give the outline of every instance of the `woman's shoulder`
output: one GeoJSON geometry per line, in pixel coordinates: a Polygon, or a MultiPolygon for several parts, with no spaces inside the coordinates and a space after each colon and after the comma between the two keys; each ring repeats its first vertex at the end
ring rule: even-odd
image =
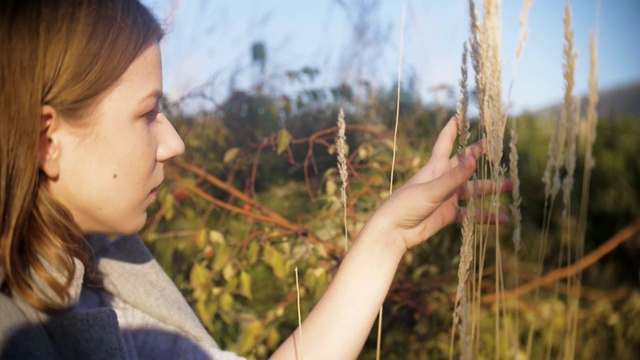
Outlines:
{"type": "Polygon", "coordinates": [[[0,323],[0,337],[3,339],[7,332],[11,332],[12,329],[28,323],[28,319],[27,318],[17,305],[12,297],[4,293],[0,293],[0,317],[2,320],[0,323]]]}
{"type": "Polygon", "coordinates": [[[31,359],[53,359],[57,358],[56,354],[48,337],[45,330],[40,323],[31,321],[25,311],[32,311],[31,317],[36,316],[37,310],[22,307],[16,302],[14,298],[4,293],[0,293],[0,337],[0,359],[28,358],[31,359]]]}

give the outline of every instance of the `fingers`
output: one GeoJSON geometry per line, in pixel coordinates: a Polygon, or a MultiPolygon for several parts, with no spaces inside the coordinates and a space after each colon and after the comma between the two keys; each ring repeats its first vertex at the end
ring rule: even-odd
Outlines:
{"type": "Polygon", "coordinates": [[[426,184],[433,192],[434,197],[433,200],[439,202],[443,201],[447,198],[472,177],[475,170],[476,163],[474,157],[468,156],[463,159],[459,164],[459,165],[432,181],[426,184]]]}
{"type": "Polygon", "coordinates": [[[480,140],[475,143],[469,146],[465,149],[464,153],[457,154],[450,159],[450,166],[453,167],[457,166],[463,158],[470,155],[477,159],[479,159],[484,153],[484,140],[480,140]]]}
{"type": "MultiPolygon", "coordinates": [[[[509,217],[506,213],[502,212],[496,213],[485,211],[479,211],[479,209],[476,209],[474,219],[474,223],[479,224],[489,224],[491,225],[508,223],[509,217]]],[[[465,217],[468,213],[468,208],[459,208],[455,221],[461,224],[465,217]]]]}
{"type": "Polygon", "coordinates": [[[477,181],[469,182],[460,187],[458,191],[458,195],[460,199],[467,199],[473,196],[479,196],[505,192],[511,191],[513,188],[513,184],[510,179],[506,179],[498,183],[490,180],[481,180],[477,181]]]}
{"type": "Polygon", "coordinates": [[[431,157],[438,159],[448,159],[451,155],[456,138],[458,134],[458,130],[457,125],[458,122],[455,116],[450,119],[442,130],[439,134],[433,149],[431,157]]]}
{"type": "Polygon", "coordinates": [[[457,136],[457,119],[454,115],[447,123],[439,134],[427,164],[420,169],[407,183],[409,184],[424,183],[431,181],[440,176],[451,168],[457,166],[461,160],[457,161],[455,166],[451,166],[450,155],[457,136]]]}

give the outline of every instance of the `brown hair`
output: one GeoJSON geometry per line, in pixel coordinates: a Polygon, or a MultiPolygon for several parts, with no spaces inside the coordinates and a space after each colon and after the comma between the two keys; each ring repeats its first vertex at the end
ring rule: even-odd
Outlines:
{"type": "Polygon", "coordinates": [[[4,272],[2,292],[21,297],[36,309],[47,312],[60,310],[69,298],[68,290],[76,270],[73,258],[78,258],[88,265],[84,247],[84,235],[67,210],[53,198],[47,189],[47,178],[39,169],[40,132],[42,128],[41,107],[48,104],[66,119],[76,119],[90,112],[102,94],[117,81],[141,51],[162,37],[161,27],[148,10],[136,0],[2,0],[0,4],[0,149],[0,273],[4,272]],[[52,266],[63,274],[62,279],[51,275],[48,270],[52,266]]]}

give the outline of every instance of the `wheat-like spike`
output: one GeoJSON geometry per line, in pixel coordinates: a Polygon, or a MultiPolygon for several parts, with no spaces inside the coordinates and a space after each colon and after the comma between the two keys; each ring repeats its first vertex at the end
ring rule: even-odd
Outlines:
{"type": "Polygon", "coordinates": [[[502,67],[500,57],[500,5],[498,0],[485,0],[484,7],[484,34],[486,38],[486,51],[483,58],[486,81],[485,105],[486,109],[484,112],[488,143],[488,157],[493,167],[499,166],[502,157],[503,141],[506,119],[503,115],[502,92],[502,67]]]}
{"type": "Polygon", "coordinates": [[[579,124],[580,113],[579,115],[580,102],[577,98],[571,113],[568,117],[567,138],[567,148],[565,154],[565,164],[566,174],[563,180],[563,198],[564,210],[566,216],[570,216],[570,205],[571,193],[573,188],[576,160],[576,153],[577,131],[579,124]]]}
{"type": "Polygon", "coordinates": [[[467,80],[468,74],[467,63],[468,51],[467,44],[465,41],[463,48],[461,71],[461,78],[459,83],[460,87],[460,97],[457,106],[457,110],[456,112],[458,121],[459,143],[459,153],[465,153],[466,148],[470,135],[470,126],[467,119],[468,99],[468,89],[467,80]]]}
{"type": "Polygon", "coordinates": [[[480,121],[484,121],[484,110],[485,86],[485,81],[483,67],[482,56],[481,54],[484,48],[483,32],[480,26],[474,0],[469,0],[470,16],[470,23],[471,35],[469,40],[471,51],[472,64],[475,72],[476,94],[476,98],[480,121]]]}
{"type": "MultiPolygon", "coordinates": [[[[521,246],[521,227],[522,217],[520,209],[522,199],[520,195],[520,182],[518,168],[518,159],[519,161],[517,146],[518,137],[517,130],[517,120],[514,119],[512,123],[511,134],[509,146],[510,149],[509,154],[510,163],[509,164],[510,176],[513,184],[512,195],[513,202],[510,206],[514,227],[512,237],[517,261],[517,256],[521,246]]],[[[519,25],[520,27],[520,35],[518,43],[513,67],[512,78],[510,83],[507,102],[508,103],[505,117],[508,113],[511,100],[511,92],[516,73],[518,60],[520,59],[528,36],[528,16],[534,0],[524,0],[523,9],[520,15],[519,25]]]]}
{"type": "MultiPolygon", "coordinates": [[[[585,143],[585,150],[584,169],[580,210],[578,224],[578,232],[575,260],[577,262],[584,258],[584,245],[586,230],[587,213],[589,200],[589,189],[592,167],[593,169],[592,149],[596,134],[597,116],[596,107],[598,98],[597,59],[597,53],[595,36],[593,31],[590,36],[590,59],[589,92],[586,120],[585,143]]],[[[578,272],[575,276],[575,287],[572,311],[578,312],[579,303],[581,288],[582,273],[578,272]]],[[[573,317],[572,332],[571,334],[573,347],[572,352],[575,348],[577,342],[578,316],[573,317]]]]}
{"type": "MultiPolygon", "coordinates": [[[[467,204],[468,210],[463,219],[462,234],[462,240],[460,252],[460,260],[458,272],[458,283],[453,316],[452,333],[450,345],[450,356],[452,355],[453,345],[455,337],[455,330],[460,320],[465,326],[460,326],[460,332],[461,344],[463,352],[471,349],[465,349],[464,346],[471,346],[463,341],[465,339],[470,340],[468,315],[467,311],[468,303],[468,299],[466,295],[466,283],[469,273],[469,269],[473,256],[473,240],[475,224],[474,220],[475,216],[475,200],[473,195],[467,204]]],[[[464,42],[461,69],[460,92],[460,96],[457,107],[457,113],[459,132],[459,152],[465,155],[469,134],[469,124],[466,118],[468,103],[467,74],[467,59],[468,53],[467,44],[464,42]]]]}
{"type": "Polygon", "coordinates": [[[520,15],[519,24],[521,31],[516,51],[516,59],[519,59],[521,57],[528,35],[528,16],[532,5],[534,1],[532,0],[524,0],[523,9],[520,15]]]}
{"type": "Polygon", "coordinates": [[[543,182],[545,185],[545,193],[546,197],[554,199],[561,187],[561,170],[565,162],[565,153],[567,145],[567,127],[569,127],[571,114],[573,110],[573,93],[574,83],[575,61],[576,56],[573,46],[573,32],[571,28],[571,14],[568,0],[565,5],[564,24],[564,33],[565,43],[563,47],[563,54],[564,58],[563,69],[563,74],[565,82],[564,105],[560,119],[556,122],[556,126],[549,145],[549,157],[545,171],[543,175],[543,182]]]}
{"type": "MultiPolygon", "coordinates": [[[[484,71],[484,65],[482,54],[484,53],[485,41],[483,34],[483,29],[480,24],[476,7],[475,0],[469,0],[470,35],[469,39],[470,53],[472,65],[475,73],[475,84],[476,104],[479,115],[479,129],[483,129],[485,118],[485,95],[486,91],[484,71]]],[[[474,265],[473,272],[474,282],[473,293],[470,298],[471,302],[471,329],[472,327],[471,346],[473,350],[476,347],[479,336],[479,303],[478,299],[480,295],[479,289],[476,285],[476,276],[481,277],[476,273],[476,269],[474,265]]],[[[487,243],[483,241],[484,237],[481,231],[474,238],[475,250],[478,251],[477,261],[482,263],[483,259],[481,247],[487,243]]],[[[485,138],[483,132],[479,131],[479,138],[485,138]]],[[[482,271],[481,266],[477,266],[480,271],[482,271]]]]}
{"type": "Polygon", "coordinates": [[[456,294],[456,308],[454,314],[454,326],[457,326],[457,320],[460,319],[461,310],[459,306],[459,302],[465,291],[466,282],[468,277],[470,265],[473,258],[473,249],[472,249],[475,224],[475,195],[469,198],[467,205],[467,211],[463,219],[462,226],[462,244],[460,250],[460,260],[458,272],[458,284],[456,294]]]}
{"type": "Polygon", "coordinates": [[[522,217],[520,209],[521,201],[519,172],[518,171],[518,157],[517,144],[518,138],[516,122],[515,119],[512,124],[509,156],[510,160],[510,174],[513,186],[512,193],[513,202],[510,206],[514,228],[512,238],[516,255],[517,256],[521,246],[521,225],[522,217]]]}
{"type": "MultiPolygon", "coordinates": [[[[564,104],[561,116],[556,120],[555,127],[550,140],[548,150],[548,158],[542,180],[545,187],[545,198],[543,218],[542,233],[537,256],[538,276],[542,273],[543,266],[549,234],[554,202],[559,190],[564,186],[561,177],[562,169],[566,162],[565,153],[568,147],[567,134],[568,128],[572,123],[574,107],[573,91],[576,54],[573,47],[573,32],[571,28],[571,12],[568,0],[565,3],[563,25],[564,23],[563,68],[563,74],[565,82],[564,104]]],[[[527,347],[529,356],[532,343],[532,337],[529,335],[527,347]]],[[[563,215],[568,216],[568,201],[566,201],[563,215]]],[[[540,288],[536,287],[535,299],[538,300],[540,288]]],[[[570,180],[566,178],[564,188],[568,189],[570,180]]],[[[533,326],[528,333],[532,334],[533,326]]]]}
{"type": "MultiPolygon", "coordinates": [[[[521,235],[522,223],[521,204],[522,200],[520,192],[520,182],[518,168],[518,156],[517,143],[518,139],[517,128],[517,122],[515,118],[512,123],[511,132],[511,137],[509,145],[509,168],[512,185],[512,202],[509,206],[511,214],[513,226],[512,241],[514,245],[515,259],[514,258],[515,274],[515,286],[517,289],[519,282],[518,275],[519,261],[518,257],[521,247],[521,235]]],[[[519,351],[519,342],[518,337],[520,325],[519,318],[520,317],[517,301],[515,307],[515,320],[513,330],[511,334],[512,352],[513,358],[516,358],[519,351]]]]}
{"type": "Polygon", "coordinates": [[[590,70],[589,87],[588,108],[587,117],[590,134],[591,135],[589,139],[591,146],[595,142],[596,136],[596,131],[598,120],[598,115],[596,109],[598,102],[598,86],[597,63],[597,41],[594,33],[592,32],[590,36],[590,70]]]}
{"type": "Polygon", "coordinates": [[[565,89],[562,119],[563,134],[566,136],[565,141],[566,141],[564,154],[564,158],[556,158],[556,174],[559,176],[563,164],[568,173],[562,181],[563,192],[564,212],[568,211],[570,193],[573,183],[573,178],[575,167],[575,144],[577,123],[575,113],[575,104],[573,92],[575,81],[575,62],[577,56],[573,48],[573,40],[574,36],[572,28],[570,6],[567,0],[565,6],[565,13],[564,28],[566,44],[563,50],[565,59],[564,68],[565,89]]]}
{"type": "Polygon", "coordinates": [[[511,79],[509,85],[507,98],[506,100],[507,104],[505,108],[505,116],[507,116],[510,111],[511,101],[511,97],[512,91],[516,76],[518,64],[521,57],[529,34],[528,29],[528,18],[530,11],[531,7],[533,4],[534,0],[524,0],[523,7],[522,11],[521,11],[519,20],[520,34],[515,55],[515,58],[513,62],[511,79]]]}
{"type": "Polygon", "coordinates": [[[584,253],[584,238],[586,230],[586,218],[589,200],[589,188],[591,171],[594,165],[592,150],[596,137],[596,133],[598,118],[596,107],[598,102],[598,87],[597,64],[597,45],[595,35],[592,31],[590,38],[590,67],[588,104],[586,118],[587,125],[585,135],[586,141],[583,182],[581,204],[579,225],[580,231],[579,245],[577,255],[580,259],[584,253]]]}
{"type": "MultiPolygon", "coordinates": [[[[482,26],[483,31],[479,43],[485,45],[480,47],[480,51],[485,89],[484,88],[483,117],[482,121],[486,138],[486,152],[492,181],[499,184],[504,178],[504,170],[501,165],[503,150],[503,142],[506,123],[502,100],[502,66],[500,56],[500,0],[484,0],[483,5],[484,16],[482,26]]],[[[506,309],[504,302],[498,301],[495,313],[495,330],[494,337],[496,345],[495,357],[499,359],[502,346],[502,329],[504,325],[500,318],[506,314],[506,309]]],[[[495,292],[501,292],[504,288],[501,261],[501,253],[499,239],[499,225],[494,226],[496,271],[495,280],[495,292]]],[[[498,189],[491,194],[490,200],[491,212],[498,213],[500,205],[498,189]]],[[[488,236],[484,241],[488,241],[488,236]]]]}
{"type": "Polygon", "coordinates": [[[347,215],[347,195],[346,191],[348,182],[348,174],[346,156],[346,137],[345,133],[346,127],[344,111],[341,107],[340,109],[337,122],[338,132],[336,138],[336,146],[338,161],[338,168],[341,180],[341,200],[343,207],[344,240],[344,244],[345,250],[348,250],[348,238],[347,215]]]}

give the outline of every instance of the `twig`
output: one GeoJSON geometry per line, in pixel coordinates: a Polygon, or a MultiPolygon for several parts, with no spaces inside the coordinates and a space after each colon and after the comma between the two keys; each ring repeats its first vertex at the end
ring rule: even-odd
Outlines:
{"type": "MultiPolygon", "coordinates": [[[[623,228],[603,244],[579,261],[567,267],[554,270],[537,279],[510,290],[506,290],[500,294],[500,300],[512,297],[518,297],[533,291],[538,287],[547,285],[561,279],[569,277],[587,268],[595,263],[601,258],[640,231],[640,216],[632,223],[623,228]]],[[[499,299],[494,292],[483,296],[480,300],[484,303],[492,303],[499,299]]]]}

